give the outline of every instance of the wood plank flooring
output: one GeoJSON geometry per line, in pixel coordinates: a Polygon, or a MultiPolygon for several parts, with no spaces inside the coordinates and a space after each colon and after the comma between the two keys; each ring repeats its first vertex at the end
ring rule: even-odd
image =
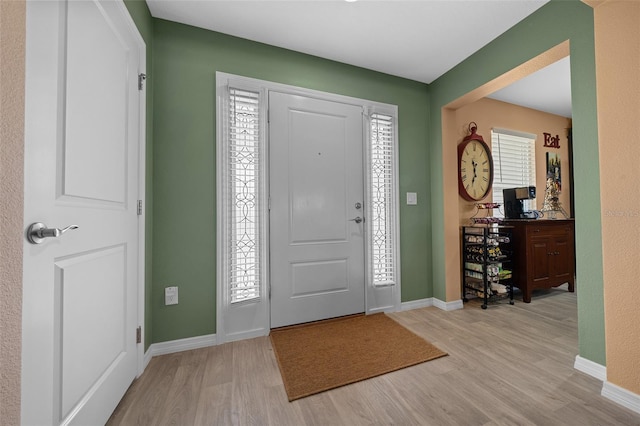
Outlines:
{"type": "Polygon", "coordinates": [[[447,352],[449,356],[292,402],[288,402],[268,336],[153,358],[142,376],[134,382],[107,424],[110,425],[435,425],[640,425],[640,416],[600,396],[601,382],[572,368],[578,347],[576,295],[561,288],[535,293],[530,305],[519,301],[513,306],[503,303],[482,311],[479,302],[472,300],[461,310],[448,312],[432,307],[391,314],[392,318],[447,352]]]}

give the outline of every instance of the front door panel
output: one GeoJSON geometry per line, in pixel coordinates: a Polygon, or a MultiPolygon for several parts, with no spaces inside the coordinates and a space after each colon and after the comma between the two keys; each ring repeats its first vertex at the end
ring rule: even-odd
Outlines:
{"type": "Polygon", "coordinates": [[[293,95],[271,92],[269,101],[270,115],[270,178],[271,328],[362,312],[364,308],[364,224],[352,220],[363,215],[362,209],[355,208],[357,203],[363,204],[363,150],[362,108],[354,106],[293,95]]]}

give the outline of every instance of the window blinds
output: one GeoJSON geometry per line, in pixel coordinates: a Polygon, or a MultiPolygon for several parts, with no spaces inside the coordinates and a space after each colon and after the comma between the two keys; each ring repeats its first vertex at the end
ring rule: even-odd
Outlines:
{"type": "Polygon", "coordinates": [[[230,261],[229,268],[229,279],[230,301],[234,303],[259,298],[260,278],[259,245],[260,225],[260,212],[258,202],[259,172],[260,110],[260,93],[231,88],[229,96],[229,143],[228,160],[230,176],[228,192],[229,200],[228,228],[230,233],[229,244],[230,261]]]}
{"type": "MultiPolygon", "coordinates": [[[[492,129],[492,153],[494,165],[493,198],[493,202],[504,204],[502,189],[509,188],[536,185],[535,167],[535,135],[526,133],[502,129],[492,129]]],[[[525,205],[526,209],[531,210],[535,209],[535,200],[526,200],[525,205]]],[[[502,213],[495,212],[498,217],[502,213]]]]}
{"type": "Polygon", "coordinates": [[[373,286],[382,286],[395,285],[397,280],[396,259],[394,240],[394,192],[393,169],[395,161],[394,156],[394,128],[393,117],[375,112],[371,117],[371,138],[370,142],[371,168],[371,212],[372,248],[373,286]]]}

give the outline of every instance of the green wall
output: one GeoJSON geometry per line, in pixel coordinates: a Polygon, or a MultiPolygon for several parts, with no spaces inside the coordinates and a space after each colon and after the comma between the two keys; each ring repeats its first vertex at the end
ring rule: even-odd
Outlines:
{"type": "Polygon", "coordinates": [[[432,297],[445,300],[443,224],[445,214],[458,214],[443,211],[441,120],[441,107],[565,40],[570,40],[573,113],[578,297],[580,356],[605,365],[601,228],[593,28],[593,10],[579,1],[554,0],[428,86],[418,83],[290,51],[152,18],[143,0],[124,0],[147,44],[147,205],[145,348],[151,343],[215,333],[215,72],[220,71],[399,105],[400,169],[401,202],[407,191],[419,192],[419,206],[401,206],[402,302],[432,297]],[[170,285],[180,285],[180,305],[166,307],[163,303],[163,288],[170,285]]]}
{"type": "Polygon", "coordinates": [[[146,185],[145,214],[146,218],[145,229],[145,249],[146,253],[145,262],[145,322],[144,327],[145,333],[144,342],[146,351],[151,344],[153,307],[152,300],[153,291],[152,287],[153,229],[153,115],[153,79],[152,75],[153,55],[153,19],[144,0],[125,0],[125,4],[146,44],[146,154],[146,185]]]}
{"type": "Polygon", "coordinates": [[[154,103],[153,247],[152,342],[159,342],[215,333],[216,303],[216,271],[215,116],[215,72],[219,71],[281,83],[398,105],[399,113],[400,192],[402,201],[407,191],[419,192],[419,205],[411,206],[401,203],[400,219],[401,223],[402,301],[432,297],[431,273],[430,192],[428,165],[428,130],[429,102],[427,85],[299,53],[163,20],[155,20],[153,49],[154,103]],[[164,286],[179,285],[179,305],[164,306],[163,297],[164,286]]]}
{"type": "Polygon", "coordinates": [[[443,211],[442,148],[442,107],[463,95],[566,40],[570,40],[573,117],[575,206],[576,210],[576,247],[579,337],[579,350],[581,357],[605,365],[605,353],[601,216],[599,187],[594,35],[592,8],[579,1],[553,0],[530,16],[432,83],[429,88],[431,106],[430,125],[430,179],[432,187],[433,271],[434,297],[445,300],[445,267],[443,233],[444,215],[459,213],[443,211]]]}

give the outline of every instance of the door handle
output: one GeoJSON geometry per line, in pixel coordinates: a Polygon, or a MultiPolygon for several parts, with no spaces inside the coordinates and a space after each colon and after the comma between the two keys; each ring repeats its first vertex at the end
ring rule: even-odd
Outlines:
{"type": "Polygon", "coordinates": [[[77,225],[71,225],[66,227],[62,229],[56,228],[48,228],[44,223],[37,222],[30,225],[27,231],[27,237],[28,241],[32,244],[40,244],[47,238],[53,238],[58,237],[70,230],[79,228],[77,225]]]}
{"type": "Polygon", "coordinates": [[[354,221],[358,224],[364,221],[364,219],[358,216],[359,217],[357,217],[353,219],[349,219],[349,221],[354,221]]]}

